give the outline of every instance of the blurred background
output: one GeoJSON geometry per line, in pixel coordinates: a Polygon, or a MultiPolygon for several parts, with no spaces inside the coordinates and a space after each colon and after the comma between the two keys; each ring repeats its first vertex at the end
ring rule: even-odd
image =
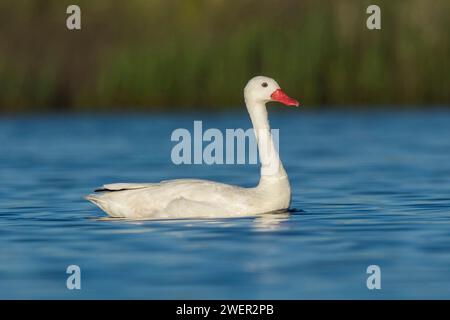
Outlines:
{"type": "Polygon", "coordinates": [[[248,0],[233,1],[217,0],[127,0],[65,1],[57,0],[0,1],[0,112],[144,110],[223,110],[243,106],[242,89],[248,79],[255,75],[262,74],[274,77],[287,92],[312,108],[335,108],[352,106],[358,108],[378,108],[388,105],[409,108],[450,105],[450,71],[449,60],[450,0],[409,0],[383,1],[343,0],[339,1],[315,0],[290,1],[248,0]],[[373,31],[366,29],[366,7],[371,4],[380,5],[382,12],[382,31],[373,31]],[[66,27],[66,7],[74,3],[81,7],[82,31],[69,31],[66,27]]]}
{"type": "MultiPolygon", "coordinates": [[[[450,36],[450,0],[299,0],[0,0],[0,298],[79,299],[97,298],[182,299],[331,299],[450,298],[450,36]],[[291,183],[292,199],[289,214],[247,219],[151,221],[99,221],[106,215],[83,198],[103,183],[150,182],[180,178],[198,178],[251,187],[256,185],[260,178],[257,165],[174,165],[170,154],[177,143],[170,136],[177,128],[193,129],[193,120],[202,120],[202,127],[225,130],[252,126],[243,102],[243,88],[250,78],[260,73],[275,78],[289,95],[299,100],[305,108],[271,108],[271,128],[280,129],[280,153],[291,183]],[[82,291],[66,290],[66,268],[74,263],[82,268],[82,291]],[[382,291],[366,289],[367,266],[376,264],[382,268],[382,291]],[[66,28],[67,6],[74,4],[81,6],[81,31],[71,31],[66,28]],[[381,30],[368,30],[366,8],[374,3],[381,7],[381,30]]],[[[194,143],[204,148],[211,143],[203,136],[193,135],[194,143]]]]}

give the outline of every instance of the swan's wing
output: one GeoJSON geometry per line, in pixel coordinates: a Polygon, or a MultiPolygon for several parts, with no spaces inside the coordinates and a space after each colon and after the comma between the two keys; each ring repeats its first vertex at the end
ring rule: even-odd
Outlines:
{"type": "Polygon", "coordinates": [[[189,184],[196,183],[218,183],[212,181],[200,179],[194,179],[188,178],[186,179],[180,179],[164,180],[160,181],[160,184],[178,184],[191,183],[189,184]]]}
{"type": "Polygon", "coordinates": [[[154,185],[156,184],[148,183],[120,183],[116,183],[114,184],[106,184],[101,187],[96,189],[95,192],[112,191],[117,191],[130,190],[146,188],[154,185]]]}
{"type": "Polygon", "coordinates": [[[117,191],[132,190],[145,188],[157,186],[163,184],[179,184],[177,185],[188,183],[204,183],[210,181],[195,179],[177,179],[173,180],[164,180],[158,183],[122,183],[106,184],[101,187],[96,189],[95,192],[113,191],[117,191]]]}
{"type": "MultiPolygon", "coordinates": [[[[197,201],[180,197],[169,202],[167,206],[159,213],[160,217],[165,217],[169,218],[178,217],[180,218],[185,217],[194,218],[201,217],[205,218],[208,217],[213,217],[217,216],[217,210],[219,209],[222,211],[227,211],[229,210],[224,210],[223,206],[221,207],[212,203],[203,201],[197,201]]],[[[222,212],[223,215],[227,215],[229,212],[222,212]]]]}
{"type": "Polygon", "coordinates": [[[181,179],[154,183],[128,184],[130,183],[107,184],[97,191],[105,191],[100,194],[90,195],[85,198],[94,203],[110,215],[114,217],[128,217],[137,218],[141,217],[156,218],[187,217],[204,217],[237,215],[248,212],[248,207],[252,208],[259,199],[251,194],[252,190],[230,185],[205,180],[181,179]]]}

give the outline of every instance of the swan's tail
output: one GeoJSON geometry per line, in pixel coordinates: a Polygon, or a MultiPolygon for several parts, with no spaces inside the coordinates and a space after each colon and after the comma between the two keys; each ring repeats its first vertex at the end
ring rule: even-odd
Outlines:
{"type": "Polygon", "coordinates": [[[83,198],[95,204],[99,203],[101,200],[99,196],[94,194],[91,194],[86,196],[83,198]]]}
{"type": "Polygon", "coordinates": [[[87,200],[91,202],[97,206],[107,214],[112,217],[123,217],[119,210],[119,214],[115,208],[114,203],[108,198],[107,194],[91,194],[84,197],[87,200]]]}
{"type": "Polygon", "coordinates": [[[106,207],[106,202],[103,198],[102,200],[102,195],[91,194],[84,197],[84,198],[89,201],[96,205],[104,211],[107,212],[106,207]]]}

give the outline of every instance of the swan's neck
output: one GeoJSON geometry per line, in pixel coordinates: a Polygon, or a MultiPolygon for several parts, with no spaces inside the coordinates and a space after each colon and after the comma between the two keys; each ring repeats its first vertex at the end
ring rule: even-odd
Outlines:
{"type": "Polygon", "coordinates": [[[261,164],[261,177],[260,184],[265,181],[277,180],[279,179],[288,178],[279,156],[278,151],[274,143],[269,124],[267,109],[265,103],[259,102],[246,101],[247,107],[253,126],[258,146],[259,156],[261,164]]]}

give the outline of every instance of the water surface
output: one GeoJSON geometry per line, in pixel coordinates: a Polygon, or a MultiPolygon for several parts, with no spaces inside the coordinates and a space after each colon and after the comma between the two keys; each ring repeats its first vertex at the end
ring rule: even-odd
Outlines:
{"type": "Polygon", "coordinates": [[[188,177],[210,179],[247,186],[257,184],[259,167],[252,165],[206,165],[176,166],[170,160],[171,147],[170,134],[176,128],[192,128],[194,120],[203,120],[204,128],[247,128],[250,124],[246,113],[233,114],[77,116],[69,115],[3,118],[0,124],[0,298],[150,298],[298,299],[305,298],[450,298],[450,113],[437,111],[412,113],[372,112],[309,113],[293,112],[272,114],[271,125],[280,129],[281,156],[290,178],[293,192],[292,209],[289,214],[235,219],[161,221],[102,221],[103,213],[82,198],[100,184],[116,182],[151,182],[166,179],[188,177]],[[82,269],[82,290],[69,291],[66,287],[66,268],[74,263],[82,269]],[[381,266],[382,290],[367,290],[366,267],[373,264],[381,266]]]}

